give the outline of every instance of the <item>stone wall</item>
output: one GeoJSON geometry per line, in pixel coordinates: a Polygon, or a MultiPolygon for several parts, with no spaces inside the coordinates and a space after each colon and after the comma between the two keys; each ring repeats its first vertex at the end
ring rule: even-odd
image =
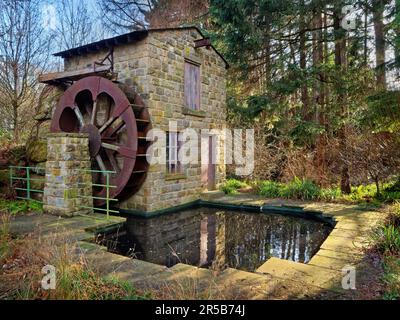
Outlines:
{"type": "Polygon", "coordinates": [[[81,213],[91,213],[93,210],[82,208],[82,206],[93,207],[92,190],[92,180],[91,173],[84,170],[91,170],[91,165],[89,151],[88,137],[86,134],[68,133],[58,133],[56,134],[50,134],[48,138],[48,154],[46,166],[46,181],[43,198],[44,204],[44,210],[46,213],[63,216],[72,216],[81,213]]]}
{"type": "MultiPolygon", "coordinates": [[[[212,49],[203,48],[194,49],[194,40],[203,38],[195,28],[191,29],[151,31],[146,38],[135,43],[118,46],[114,49],[114,69],[118,74],[118,81],[134,87],[149,108],[153,128],[169,131],[169,121],[176,121],[178,130],[192,128],[200,132],[201,129],[225,129],[226,111],[226,66],[224,60],[212,49]],[[185,58],[200,64],[201,76],[201,101],[200,112],[194,113],[187,112],[184,100],[184,68],[185,58]]],[[[201,177],[201,163],[189,165],[185,169],[183,175],[169,175],[166,171],[166,166],[162,165],[151,166],[145,183],[136,195],[120,204],[121,208],[134,210],[153,211],[178,205],[196,200],[208,187],[201,177]]],[[[104,51],[96,53],[65,59],[65,70],[69,71],[86,67],[95,60],[101,60],[108,52],[104,51]]],[[[225,165],[218,165],[216,175],[216,184],[220,184],[225,178],[225,165]]],[[[220,157],[223,162],[223,152],[221,147],[220,157]]]]}

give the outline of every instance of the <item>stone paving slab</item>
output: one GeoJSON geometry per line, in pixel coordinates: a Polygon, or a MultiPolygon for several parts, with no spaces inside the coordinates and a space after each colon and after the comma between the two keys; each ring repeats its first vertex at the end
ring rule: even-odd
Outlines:
{"type": "Polygon", "coordinates": [[[248,272],[230,268],[229,268],[224,271],[216,278],[216,282],[218,285],[218,290],[226,296],[229,292],[229,298],[239,299],[244,297],[247,299],[264,299],[270,295],[281,280],[268,275],[266,276],[248,272]]]}
{"type": "Polygon", "coordinates": [[[108,252],[104,250],[95,250],[84,253],[84,257],[91,267],[103,275],[107,275],[119,269],[122,264],[126,262],[129,258],[119,255],[108,252]]]}
{"type": "Polygon", "coordinates": [[[93,214],[86,216],[77,216],[70,218],[59,218],[61,217],[45,214],[32,214],[30,215],[17,215],[12,217],[10,228],[10,232],[15,235],[31,233],[38,230],[45,233],[50,232],[54,232],[55,229],[69,229],[67,230],[82,232],[82,231],[91,230],[116,224],[124,222],[125,218],[111,216],[108,220],[105,215],[99,214],[93,214]]]}
{"type": "Polygon", "coordinates": [[[272,257],[265,263],[261,267],[256,270],[256,272],[265,274],[269,274],[273,276],[278,278],[291,280],[300,281],[306,284],[322,288],[328,288],[332,287],[332,281],[336,278],[342,274],[334,270],[330,270],[317,266],[308,265],[280,259],[272,257]]]}
{"type": "Polygon", "coordinates": [[[354,258],[350,258],[347,260],[338,259],[330,257],[328,257],[317,254],[312,258],[308,264],[310,266],[314,266],[321,267],[341,272],[342,269],[346,267],[354,264],[355,263],[355,259],[354,258]]]}
{"type": "Polygon", "coordinates": [[[362,252],[357,253],[355,252],[345,252],[347,251],[342,252],[334,250],[324,249],[320,249],[315,256],[320,256],[327,257],[335,259],[337,259],[345,261],[350,261],[354,260],[358,261],[362,258],[363,254],[362,252]]]}
{"type": "Polygon", "coordinates": [[[334,251],[345,252],[360,252],[364,249],[365,241],[363,242],[359,242],[354,239],[343,237],[332,236],[328,236],[328,237],[323,243],[320,248],[321,249],[325,249],[334,251]]]}
{"type": "Polygon", "coordinates": [[[344,229],[336,228],[329,234],[332,236],[342,237],[352,239],[356,239],[363,240],[368,239],[368,234],[359,229],[354,230],[350,229],[344,229]]]}

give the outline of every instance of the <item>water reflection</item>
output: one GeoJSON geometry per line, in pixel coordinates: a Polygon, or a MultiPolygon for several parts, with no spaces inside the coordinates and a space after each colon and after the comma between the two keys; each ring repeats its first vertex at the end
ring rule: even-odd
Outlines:
{"type": "Polygon", "coordinates": [[[250,271],[254,271],[272,256],[299,262],[307,263],[316,252],[330,231],[330,227],[318,222],[297,218],[272,214],[254,214],[238,212],[221,211],[213,209],[201,208],[148,219],[138,218],[128,218],[126,236],[119,238],[119,251],[127,251],[132,248],[136,257],[151,262],[168,266],[172,266],[180,262],[198,266],[211,266],[218,268],[231,267],[250,271]]]}

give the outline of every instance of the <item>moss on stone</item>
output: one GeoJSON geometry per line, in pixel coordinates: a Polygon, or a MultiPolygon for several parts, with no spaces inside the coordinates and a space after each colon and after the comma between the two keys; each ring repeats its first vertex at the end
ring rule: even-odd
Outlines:
{"type": "Polygon", "coordinates": [[[29,160],[35,163],[41,163],[46,161],[47,159],[47,142],[44,140],[32,140],[28,142],[26,146],[26,150],[27,156],[29,160]]]}
{"type": "Polygon", "coordinates": [[[38,190],[40,191],[44,190],[45,183],[45,179],[43,176],[34,174],[36,175],[32,175],[29,177],[33,180],[30,181],[30,188],[34,190],[38,190]]]}
{"type": "Polygon", "coordinates": [[[8,164],[16,166],[17,165],[24,165],[26,161],[26,150],[25,146],[18,146],[14,147],[9,150],[7,155],[8,159],[8,164]]]}
{"type": "Polygon", "coordinates": [[[0,186],[4,186],[9,184],[9,170],[7,169],[2,169],[4,170],[0,170],[0,186]]]}

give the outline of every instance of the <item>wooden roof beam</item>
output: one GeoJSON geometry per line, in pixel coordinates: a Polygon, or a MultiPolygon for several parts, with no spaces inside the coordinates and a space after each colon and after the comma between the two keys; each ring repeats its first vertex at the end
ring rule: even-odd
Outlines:
{"type": "Polygon", "coordinates": [[[88,68],[72,71],[68,71],[52,73],[43,74],[39,76],[39,82],[42,83],[47,83],[47,84],[56,82],[69,81],[75,81],[88,76],[111,73],[111,66],[101,66],[93,67],[93,66],[88,68]]]}

